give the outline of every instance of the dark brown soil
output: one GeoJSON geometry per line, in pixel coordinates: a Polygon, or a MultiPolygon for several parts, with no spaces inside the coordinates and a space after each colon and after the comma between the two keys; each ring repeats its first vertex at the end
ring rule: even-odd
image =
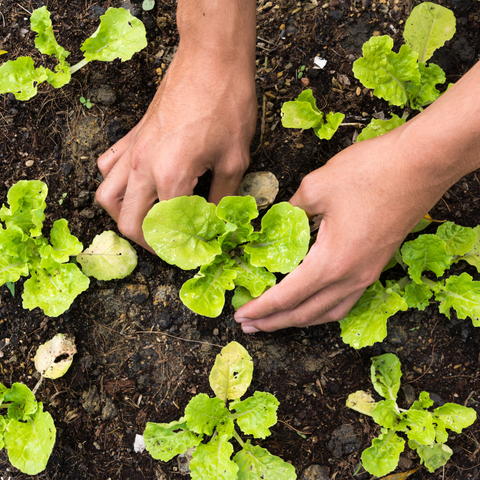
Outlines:
{"type": "MultiPolygon", "coordinates": [[[[279,422],[270,437],[258,443],[294,465],[299,475],[312,464],[323,466],[329,479],[371,478],[367,473],[354,476],[361,453],[380,431],[371,420],[345,407],[346,396],[359,389],[372,390],[369,380],[370,357],[386,352],[395,352],[402,362],[404,385],[399,402],[426,389],[439,401],[456,402],[480,410],[480,329],[474,329],[469,320],[447,319],[432,305],[424,312],[404,311],[390,320],[387,341],[357,352],[341,342],[338,324],[246,336],[233,319],[233,309],[228,305],[220,318],[212,320],[192,313],[179,303],[176,292],[190,275],[137,248],[140,263],[133,275],[121,281],[93,281],[89,290],[79,297],[68,312],[58,318],[47,318],[39,309],[29,312],[22,308],[20,281],[14,298],[5,286],[0,288],[0,381],[8,386],[21,381],[33,388],[37,381],[32,359],[38,346],[60,332],[74,334],[78,350],[71,369],[62,379],[45,381],[36,396],[55,419],[58,439],[46,470],[34,478],[67,480],[82,479],[181,479],[176,459],[165,464],[132,450],[136,434],[142,434],[147,421],[168,422],[178,418],[194,393],[210,393],[208,374],[220,347],[234,339],[246,347],[256,363],[251,390],[272,391],[280,401],[279,422]]],[[[72,231],[87,246],[99,232],[116,226],[94,201],[94,193],[101,181],[95,158],[139,121],[153,96],[178,40],[175,28],[175,1],[163,0],[150,12],[142,12],[140,0],[133,5],[147,27],[149,46],[127,63],[92,64],[75,74],[72,83],[58,91],[43,85],[34,99],[20,103],[10,95],[0,95],[0,152],[1,172],[0,205],[6,202],[7,189],[20,179],[42,179],[49,187],[46,232],[57,218],[66,218],[72,231]],[[79,103],[79,97],[91,98],[94,106],[88,110],[79,103]]],[[[343,127],[331,141],[320,141],[309,131],[286,131],[279,122],[280,105],[298,95],[305,86],[297,77],[301,66],[322,110],[344,112],[348,122],[366,123],[375,112],[390,112],[388,105],[361,88],[352,73],[352,61],[361,55],[361,46],[372,34],[390,34],[399,44],[404,21],[417,2],[332,0],[325,6],[290,0],[259,2],[257,47],[259,118],[250,171],[269,170],[281,181],[278,201],[288,200],[298,187],[302,178],[351,143],[356,127],[343,127]],[[313,70],[313,58],[318,54],[328,62],[324,70],[313,70]]],[[[458,80],[478,59],[480,52],[480,2],[471,0],[439,2],[453,9],[457,18],[457,34],[434,58],[446,70],[448,83],[458,80]]],[[[69,59],[72,64],[81,58],[79,46],[96,28],[103,8],[120,5],[119,0],[91,1],[48,2],[59,42],[73,53],[69,59]]],[[[0,50],[7,50],[1,61],[35,52],[28,12],[43,5],[44,1],[0,1],[0,50]]],[[[460,435],[451,435],[449,443],[455,453],[445,467],[432,475],[422,468],[410,479],[474,480],[480,476],[480,434],[478,422],[460,435]]],[[[480,182],[475,172],[453,185],[431,213],[433,217],[473,227],[479,224],[480,182]]],[[[20,480],[27,477],[10,466],[4,451],[0,451],[0,478],[20,480]]],[[[419,459],[407,449],[402,456],[401,470],[417,467],[419,459]]],[[[50,61],[33,53],[39,65],[50,61]]],[[[474,268],[467,271],[480,279],[474,268]]]]}

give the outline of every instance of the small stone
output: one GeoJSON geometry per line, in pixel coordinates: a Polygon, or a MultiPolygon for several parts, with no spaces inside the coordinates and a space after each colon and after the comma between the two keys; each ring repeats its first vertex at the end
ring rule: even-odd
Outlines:
{"type": "Polygon", "coordinates": [[[216,327],[213,331],[213,335],[218,336],[219,334],[219,329],[217,328],[216,327]]]}
{"type": "Polygon", "coordinates": [[[374,31],[373,34],[373,36],[380,36],[381,34],[381,32],[379,31],[374,31]]]}
{"type": "Polygon", "coordinates": [[[304,144],[300,143],[297,143],[296,146],[297,149],[301,149],[304,148],[304,144]]]}
{"type": "Polygon", "coordinates": [[[26,166],[29,167],[33,166],[34,162],[33,160],[29,160],[27,161],[26,162],[26,166]]]}
{"type": "Polygon", "coordinates": [[[80,212],[80,215],[84,217],[84,218],[91,219],[95,217],[95,211],[92,209],[88,208],[83,210],[80,212]]]}
{"type": "Polygon", "coordinates": [[[308,78],[302,77],[301,79],[301,83],[306,86],[308,86],[310,84],[310,80],[308,78]]]}
{"type": "Polygon", "coordinates": [[[329,480],[329,474],[325,468],[317,464],[313,464],[303,471],[302,475],[299,478],[299,480],[329,480]]]}

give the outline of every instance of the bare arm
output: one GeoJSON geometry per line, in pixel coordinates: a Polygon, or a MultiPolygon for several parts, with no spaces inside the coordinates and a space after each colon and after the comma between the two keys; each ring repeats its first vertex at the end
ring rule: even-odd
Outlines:
{"type": "Polygon", "coordinates": [[[480,167],[480,62],[453,87],[423,112],[402,126],[380,137],[353,145],[334,157],[324,166],[306,176],[290,203],[305,209],[309,215],[323,214],[324,218],[319,230],[317,240],[302,264],[277,285],[258,298],[240,308],[235,316],[245,332],[272,331],[293,326],[302,327],[343,319],[369,285],[375,281],[400,244],[413,227],[436,203],[448,188],[465,175],[480,167]]]}
{"type": "Polygon", "coordinates": [[[137,126],[98,159],[98,165],[104,179],[96,194],[97,200],[118,223],[119,231],[148,249],[141,228],[144,217],[157,199],[163,200],[182,195],[191,195],[199,177],[209,169],[214,173],[209,197],[210,201],[217,202],[225,195],[236,193],[243,174],[249,163],[249,146],[254,133],[257,108],[254,78],[255,73],[256,5],[254,0],[178,0],[177,21],[180,38],[178,50],[147,112],[137,126]]]}

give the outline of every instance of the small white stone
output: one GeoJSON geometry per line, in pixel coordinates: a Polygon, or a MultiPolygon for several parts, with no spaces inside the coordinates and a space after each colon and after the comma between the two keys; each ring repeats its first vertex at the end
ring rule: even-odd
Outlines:
{"type": "Polygon", "coordinates": [[[33,166],[34,162],[33,160],[29,160],[27,161],[26,162],[26,166],[29,167],[33,166]]]}

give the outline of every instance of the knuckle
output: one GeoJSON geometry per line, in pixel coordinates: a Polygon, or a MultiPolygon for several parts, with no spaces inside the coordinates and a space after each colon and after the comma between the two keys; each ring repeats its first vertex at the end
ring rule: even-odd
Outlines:
{"type": "Polygon", "coordinates": [[[103,208],[107,209],[107,208],[112,202],[112,198],[113,196],[110,191],[108,187],[105,183],[102,183],[97,190],[95,194],[95,199],[103,208]]]}
{"type": "Polygon", "coordinates": [[[133,240],[136,238],[136,229],[132,222],[127,219],[124,218],[124,217],[120,217],[118,221],[117,226],[118,226],[118,230],[125,236],[133,240]]]}

